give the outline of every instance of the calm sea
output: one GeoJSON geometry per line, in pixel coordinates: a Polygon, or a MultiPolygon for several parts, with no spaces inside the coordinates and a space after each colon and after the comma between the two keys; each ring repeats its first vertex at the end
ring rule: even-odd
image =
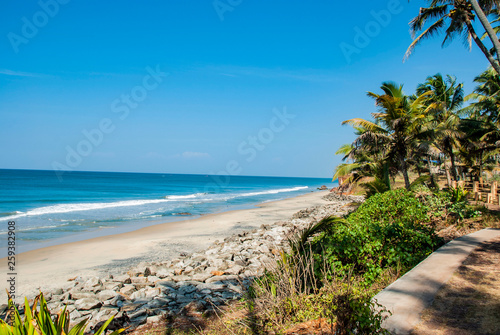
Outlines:
{"type": "Polygon", "coordinates": [[[335,186],[330,179],[276,177],[226,176],[170,174],[92,172],[65,172],[61,181],[53,171],[21,170],[0,170],[0,258],[6,255],[8,221],[15,221],[17,249],[21,251],[32,250],[46,245],[62,243],[137,229],[150,225],[186,218],[185,213],[189,213],[190,217],[236,209],[249,208],[259,203],[291,197],[310,192],[322,185],[335,186]]]}

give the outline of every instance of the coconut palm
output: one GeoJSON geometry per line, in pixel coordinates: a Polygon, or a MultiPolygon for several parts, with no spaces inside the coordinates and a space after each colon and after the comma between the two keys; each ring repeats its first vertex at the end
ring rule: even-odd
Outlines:
{"type": "MultiPolygon", "coordinates": [[[[463,134],[459,128],[461,120],[460,117],[460,109],[464,100],[464,96],[463,85],[456,82],[456,78],[448,75],[445,80],[441,74],[428,77],[424,83],[418,85],[415,93],[423,98],[423,102],[426,107],[423,113],[428,116],[428,120],[433,124],[433,144],[451,161],[451,172],[455,180],[458,180],[458,174],[456,166],[455,150],[460,146],[459,139],[463,134]]],[[[447,176],[448,184],[451,183],[448,166],[445,163],[445,169],[447,176]]]]}
{"type": "Polygon", "coordinates": [[[474,82],[478,84],[472,93],[465,97],[465,101],[474,100],[476,101],[466,108],[470,114],[486,116],[490,121],[496,123],[500,122],[500,78],[492,68],[489,68],[474,79],[474,82]]]}
{"type": "Polygon", "coordinates": [[[474,79],[474,82],[478,83],[473,93],[469,94],[465,100],[475,100],[466,108],[471,117],[464,123],[464,128],[468,135],[470,151],[477,153],[478,174],[482,175],[483,164],[488,158],[498,154],[500,146],[500,77],[490,68],[474,79]]]}
{"type": "Polygon", "coordinates": [[[406,188],[410,189],[410,183],[408,175],[408,166],[407,161],[409,152],[416,138],[416,134],[414,130],[416,124],[415,119],[415,112],[421,108],[421,102],[422,98],[413,99],[403,93],[402,85],[398,85],[392,82],[384,82],[381,87],[383,94],[377,94],[369,91],[367,95],[373,98],[379,111],[371,114],[374,118],[374,122],[365,120],[360,118],[354,118],[343,122],[342,124],[349,124],[355,127],[362,127],[365,131],[357,137],[353,143],[353,147],[358,148],[362,148],[366,151],[375,151],[382,157],[385,162],[391,164],[390,168],[395,168],[402,173],[406,188]]]}
{"type": "MultiPolygon", "coordinates": [[[[407,50],[404,59],[406,60],[420,42],[437,34],[444,30],[445,37],[441,46],[444,46],[458,36],[462,36],[466,45],[470,49],[472,44],[471,39],[475,42],[486,57],[496,72],[500,74],[500,63],[488,49],[477,35],[472,23],[475,18],[475,12],[474,8],[478,9],[485,8],[489,10],[496,7],[496,1],[482,1],[480,6],[476,4],[472,5],[468,0],[427,0],[429,7],[421,8],[419,13],[410,23],[410,29],[414,39],[407,50]],[[429,27],[424,30],[424,27],[428,21],[432,22],[429,27]],[[422,32],[419,36],[415,37],[418,32],[422,32]]],[[[498,46],[497,57],[500,52],[500,46],[497,38],[483,12],[480,12],[484,15],[479,15],[481,23],[485,26],[487,32],[494,46],[498,46]]]]}

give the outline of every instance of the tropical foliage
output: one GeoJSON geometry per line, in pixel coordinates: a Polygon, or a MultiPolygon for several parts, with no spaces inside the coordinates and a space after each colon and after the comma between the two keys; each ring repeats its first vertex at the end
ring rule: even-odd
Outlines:
{"type": "Polygon", "coordinates": [[[372,114],[372,121],[356,117],[342,122],[353,126],[357,136],[352,144],[343,145],[336,153],[343,155],[343,163],[336,167],[334,178],[349,176],[348,182],[361,182],[368,196],[391,190],[396,175],[401,175],[408,190],[416,183],[425,183],[431,186],[436,186],[436,172],[444,170],[448,187],[454,186],[453,181],[467,180],[479,180],[485,177],[485,172],[498,170],[500,139],[500,78],[491,68],[475,78],[476,87],[472,93],[466,96],[462,85],[454,76],[437,74],[427,77],[425,81],[417,86],[415,94],[406,95],[403,90],[403,86],[390,82],[382,83],[381,93],[368,92],[368,96],[374,99],[377,111],[372,114]],[[410,172],[418,173],[419,178],[410,181],[410,172]],[[365,177],[372,177],[368,182],[365,177]]]}
{"type": "MultiPolygon", "coordinates": [[[[84,335],[88,320],[84,320],[70,328],[70,317],[69,312],[65,308],[54,317],[51,314],[47,306],[47,302],[41,292],[34,300],[31,308],[28,301],[25,297],[24,316],[24,320],[22,319],[19,311],[9,296],[8,305],[8,312],[6,320],[0,320],[0,334],[11,335],[84,335]]],[[[95,331],[96,335],[104,334],[107,327],[114,317],[112,317],[106,321],[102,327],[95,331]]],[[[110,333],[110,335],[117,335],[123,332],[124,328],[110,333]]]]}

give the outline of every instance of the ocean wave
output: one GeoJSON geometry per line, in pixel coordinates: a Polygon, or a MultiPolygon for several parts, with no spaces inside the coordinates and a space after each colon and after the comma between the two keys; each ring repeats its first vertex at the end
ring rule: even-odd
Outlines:
{"type": "Polygon", "coordinates": [[[120,207],[136,206],[149,204],[153,204],[172,201],[168,199],[152,199],[150,200],[130,200],[107,203],[83,203],[65,204],[61,204],[50,206],[36,208],[23,213],[2,218],[5,219],[13,219],[21,217],[30,216],[36,216],[48,214],[68,213],[69,212],[83,211],[103,209],[109,208],[120,207]]]}
{"type": "Polygon", "coordinates": [[[60,204],[36,208],[25,212],[17,212],[7,213],[14,215],[1,216],[2,220],[9,220],[22,217],[64,213],[83,211],[97,210],[110,208],[121,207],[137,206],[170,202],[177,202],[194,200],[196,203],[203,202],[226,201],[237,198],[292,192],[307,189],[309,186],[297,186],[299,187],[274,189],[264,191],[243,193],[214,194],[202,193],[197,193],[186,195],[172,195],[159,199],[129,200],[105,203],[84,203],[60,204]]]}
{"type": "Polygon", "coordinates": [[[7,217],[12,216],[23,213],[19,211],[15,211],[13,212],[4,212],[0,213],[0,217],[7,217]]]}
{"type": "MultiPolygon", "coordinates": [[[[50,229],[57,228],[65,226],[67,226],[67,224],[63,224],[59,225],[53,225],[37,226],[22,228],[18,228],[16,229],[16,233],[23,232],[27,232],[35,230],[44,229],[50,229]]],[[[1,230],[0,235],[4,235],[8,234],[8,231],[2,231],[1,230]]]]}
{"type": "Polygon", "coordinates": [[[308,188],[308,186],[301,186],[292,188],[277,189],[265,191],[257,192],[244,193],[239,196],[243,197],[247,197],[260,195],[273,194],[284,193],[288,192],[292,192],[308,188]]]}
{"type": "Polygon", "coordinates": [[[196,194],[184,195],[168,196],[164,197],[169,200],[179,200],[192,199],[200,197],[206,194],[207,193],[194,193],[196,194]]]}

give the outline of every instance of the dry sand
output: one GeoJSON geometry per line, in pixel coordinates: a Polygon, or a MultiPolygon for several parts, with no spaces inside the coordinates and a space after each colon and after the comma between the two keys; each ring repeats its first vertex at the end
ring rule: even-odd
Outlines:
{"type": "MultiPolygon", "coordinates": [[[[264,203],[255,208],[208,215],[185,221],[165,223],[147,227],[131,232],[95,238],[87,240],[47,247],[19,254],[16,260],[17,279],[16,286],[16,301],[20,302],[24,295],[32,295],[40,290],[62,287],[71,277],[111,274],[120,274],[126,271],[132,266],[142,261],[150,261],[167,260],[178,256],[182,252],[190,253],[200,251],[206,248],[216,240],[222,240],[226,237],[242,231],[258,228],[263,224],[273,224],[274,222],[287,219],[299,210],[328,203],[321,198],[329,191],[318,191],[279,201],[264,203]]],[[[0,261],[0,272],[4,274],[0,292],[0,304],[6,303],[7,259],[3,257],[0,261]]]]}

